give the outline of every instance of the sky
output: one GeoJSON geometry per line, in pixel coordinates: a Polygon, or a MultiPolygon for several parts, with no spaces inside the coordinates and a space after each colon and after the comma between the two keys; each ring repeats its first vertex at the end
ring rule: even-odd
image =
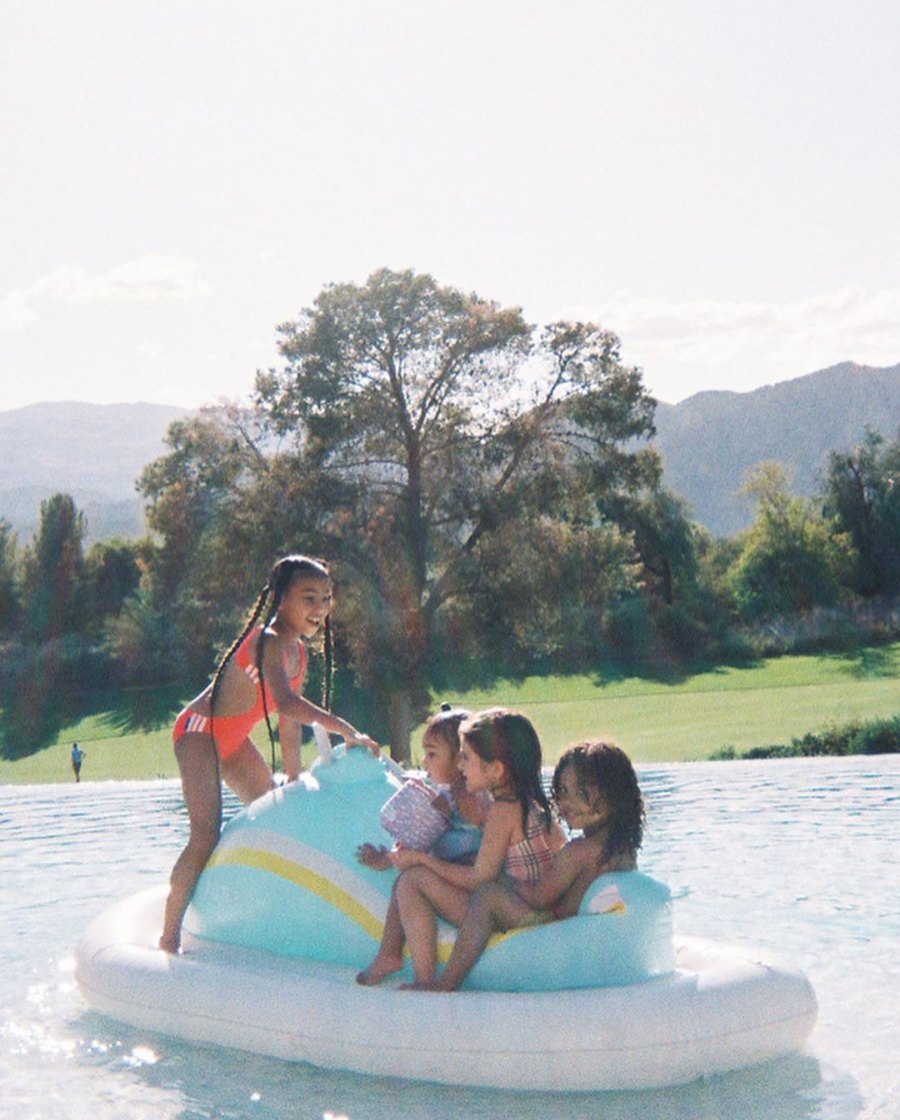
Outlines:
{"type": "Polygon", "coordinates": [[[190,407],[249,396],[257,370],[279,367],[276,327],[298,316],[328,283],[363,283],[377,268],[411,269],[522,312],[535,325],[569,317],[597,322],[619,335],[623,362],[640,367],[650,393],[671,404],[706,389],[750,390],[850,360],[876,367],[900,363],[900,65],[900,4],[891,0],[222,0],[4,0],[0,60],[2,242],[0,246],[0,412],[41,401],[154,402],[190,407]]]}

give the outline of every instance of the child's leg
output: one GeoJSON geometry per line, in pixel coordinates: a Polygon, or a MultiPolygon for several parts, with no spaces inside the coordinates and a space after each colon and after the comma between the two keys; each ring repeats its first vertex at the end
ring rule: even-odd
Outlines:
{"type": "Polygon", "coordinates": [[[181,774],[183,795],[189,818],[189,838],[171,873],[169,895],[166,903],[163,929],[158,946],[173,954],[180,948],[181,924],[198,879],[219,840],[221,821],[221,791],[215,745],[209,735],[189,733],[181,737],[174,748],[181,774]]]}
{"type": "Polygon", "coordinates": [[[429,869],[421,866],[415,866],[402,873],[397,882],[396,891],[400,917],[412,961],[415,982],[427,982],[434,979],[436,965],[436,921],[438,916],[457,925],[464,919],[470,893],[452,885],[429,869]]]}
{"type": "Polygon", "coordinates": [[[272,772],[252,740],[247,737],[238,748],[220,763],[222,778],[240,799],[243,804],[248,804],[272,789],[274,785],[272,772]]]}
{"type": "Polygon", "coordinates": [[[450,957],[446,966],[434,982],[428,986],[431,990],[450,991],[457,989],[481,955],[489,939],[494,932],[502,932],[516,927],[532,912],[525,902],[510,888],[499,882],[491,882],[482,885],[472,894],[450,957]]]}
{"type": "Polygon", "coordinates": [[[356,976],[357,983],[368,986],[377,984],[387,976],[401,969],[403,965],[403,948],[406,940],[396,897],[396,880],[392,891],[381,940],[377,955],[370,965],[356,976]]]}

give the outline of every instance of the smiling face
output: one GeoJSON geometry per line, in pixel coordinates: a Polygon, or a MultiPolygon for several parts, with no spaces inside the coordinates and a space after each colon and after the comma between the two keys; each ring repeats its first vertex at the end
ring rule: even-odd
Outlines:
{"type": "Polygon", "coordinates": [[[293,632],[307,638],[312,637],[324,622],[330,612],[332,603],[332,585],[329,579],[314,575],[302,574],[295,577],[282,597],[278,610],[278,618],[293,632]]]}
{"type": "Polygon", "coordinates": [[[575,765],[569,764],[564,767],[558,776],[556,784],[556,800],[561,814],[570,830],[581,831],[586,835],[590,835],[598,831],[608,823],[609,807],[606,799],[599,789],[586,787],[579,781],[575,765]]]}

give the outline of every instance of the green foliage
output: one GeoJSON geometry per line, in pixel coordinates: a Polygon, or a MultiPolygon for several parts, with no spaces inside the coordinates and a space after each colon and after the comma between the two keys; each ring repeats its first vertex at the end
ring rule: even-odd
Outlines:
{"type": "Polygon", "coordinates": [[[655,403],[643,387],[640,370],[621,365],[617,336],[596,324],[560,322],[533,329],[519,311],[438,284],[428,275],[382,269],[361,285],[331,285],[278,334],[283,368],[258,374],[254,407],[220,406],[171,425],[166,454],[146,467],[139,481],[152,538],[136,543],[106,540],[83,555],[84,519],[68,495],[57,494],[42,506],[40,532],[20,557],[10,527],[0,520],[0,634],[10,642],[1,680],[10,750],[45,741],[85,683],[104,676],[114,684],[199,686],[243,620],[275,556],[299,550],[326,557],[336,577],[337,707],[404,750],[411,728],[432,704],[435,691],[543,672],[599,667],[674,680],[696,665],[747,664],[769,652],[855,648],[862,640],[895,638],[900,584],[900,446],[869,433],[862,446],[831,456],[823,508],[792,495],[778,464],[759,464],[744,486],[757,503],[755,525],[738,539],[716,541],[692,522],[683,499],[660,486],[661,462],[645,441],[652,434],[655,403]]]}
{"type": "Polygon", "coordinates": [[[830,455],[825,490],[826,509],[852,540],[858,559],[853,585],[864,596],[892,595],[900,591],[900,436],[889,445],[881,435],[869,430],[862,444],[852,449],[849,454],[836,451],[830,455]]]}
{"type": "Polygon", "coordinates": [[[86,604],[84,598],[84,560],[82,544],[84,535],[84,518],[69,495],[57,494],[42,502],[40,527],[33,542],[25,551],[23,573],[23,593],[25,629],[32,639],[40,641],[83,630],[86,619],[86,604]]]}
{"type": "Polygon", "coordinates": [[[835,603],[839,596],[842,577],[849,567],[848,543],[808,500],[791,497],[788,492],[786,474],[779,463],[766,463],[757,465],[748,477],[744,490],[757,499],[757,517],[753,527],[743,536],[740,554],[732,570],[731,578],[739,611],[745,619],[773,618],[835,603]]]}
{"type": "Polygon", "coordinates": [[[0,706],[4,712],[0,730],[0,756],[7,758],[24,757],[55,741],[61,728],[78,712],[84,691],[115,681],[114,668],[103,651],[76,634],[37,642],[14,640],[3,649],[3,667],[0,673],[0,706]]]}
{"type": "Polygon", "coordinates": [[[130,541],[112,540],[93,544],[85,557],[85,591],[89,626],[101,632],[105,621],[117,615],[128,598],[137,592],[141,577],[141,559],[146,550],[141,544],[130,541]]]}
{"type": "Polygon", "coordinates": [[[893,753],[900,753],[900,714],[890,719],[879,719],[867,722],[856,722],[818,732],[810,732],[792,740],[788,746],[777,745],[754,748],[744,753],[742,757],[750,759],[807,756],[838,756],[893,753]]]}
{"type": "Polygon", "coordinates": [[[458,586],[465,592],[447,602],[437,618],[432,653],[433,681],[459,682],[474,671],[483,679],[526,674],[539,665],[574,666],[594,663],[604,655],[604,623],[611,602],[635,590],[639,567],[630,540],[614,524],[574,525],[545,516],[509,524],[503,533],[483,536],[458,573],[458,586]]]}
{"type": "Polygon", "coordinates": [[[188,675],[188,667],[181,653],[185,643],[178,629],[173,611],[159,609],[146,591],[141,590],[126,600],[118,614],[108,620],[106,626],[106,643],[111,656],[119,667],[123,681],[129,685],[169,684],[185,680],[188,675]]]}
{"type": "Polygon", "coordinates": [[[699,571],[700,530],[691,524],[685,502],[676,495],[660,487],[653,487],[634,494],[612,489],[598,498],[602,513],[632,535],[635,548],[643,566],[642,581],[645,592],[670,607],[678,600],[690,599],[696,591],[699,571]]]}
{"type": "Polygon", "coordinates": [[[6,520],[0,519],[0,634],[12,632],[19,625],[21,606],[20,593],[18,583],[18,562],[16,537],[6,520]]]}
{"type": "MultiPolygon", "coordinates": [[[[363,285],[328,286],[296,321],[279,327],[285,369],[257,376],[257,403],[275,433],[292,441],[294,456],[281,462],[302,482],[304,521],[297,538],[304,547],[325,553],[335,563],[348,589],[340,592],[346,642],[357,677],[365,686],[391,695],[394,742],[409,739],[399,720],[419,717],[427,703],[428,668],[468,649],[474,601],[486,599],[476,567],[483,563],[499,578],[504,605],[515,605],[501,587],[513,570],[530,569],[510,556],[499,563],[496,542],[548,536],[541,522],[587,526],[570,541],[580,548],[595,527],[597,494],[651,485],[660,473],[656,455],[632,442],[652,432],[653,402],[643,388],[639,371],[621,366],[616,336],[592,324],[556,323],[534,333],[518,311],[439,285],[428,275],[380,270],[363,285]],[[436,653],[437,640],[460,645],[436,653]]],[[[545,592],[532,602],[520,595],[519,622],[503,653],[513,664],[526,646],[546,653],[557,642],[546,626],[545,592]]],[[[491,629],[477,631],[491,645],[491,629]]]]}

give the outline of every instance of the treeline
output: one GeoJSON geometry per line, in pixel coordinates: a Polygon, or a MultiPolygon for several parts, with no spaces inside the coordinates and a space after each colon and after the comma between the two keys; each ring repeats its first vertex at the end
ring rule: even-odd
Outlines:
{"type": "MultiPolygon", "coordinates": [[[[429,275],[381,270],[362,285],[331,285],[295,320],[277,328],[283,367],[257,373],[252,405],[213,408],[170,426],[166,454],[145,468],[139,482],[150,534],[145,541],[83,546],[84,519],[65,494],[43,503],[39,533],[23,550],[0,522],[3,751],[24,754],[48,742],[88,692],[102,685],[125,696],[130,685],[167,697],[199,688],[237,628],[277,555],[298,550],[327,558],[336,576],[339,704],[403,753],[432,693],[534,672],[601,669],[608,664],[668,673],[768,653],[884,639],[900,634],[900,442],[870,432],[860,447],[835,449],[817,499],[797,498],[778,463],[759,464],[745,482],[757,505],[753,527],[736,538],[715,540],[692,520],[683,499],[661,486],[661,462],[650,445],[655,403],[643,386],[641,370],[621,364],[617,336],[595,324],[556,322],[537,329],[520,312],[438,284],[429,275]]],[[[172,713],[150,705],[134,719],[165,720],[172,713]]]]}

